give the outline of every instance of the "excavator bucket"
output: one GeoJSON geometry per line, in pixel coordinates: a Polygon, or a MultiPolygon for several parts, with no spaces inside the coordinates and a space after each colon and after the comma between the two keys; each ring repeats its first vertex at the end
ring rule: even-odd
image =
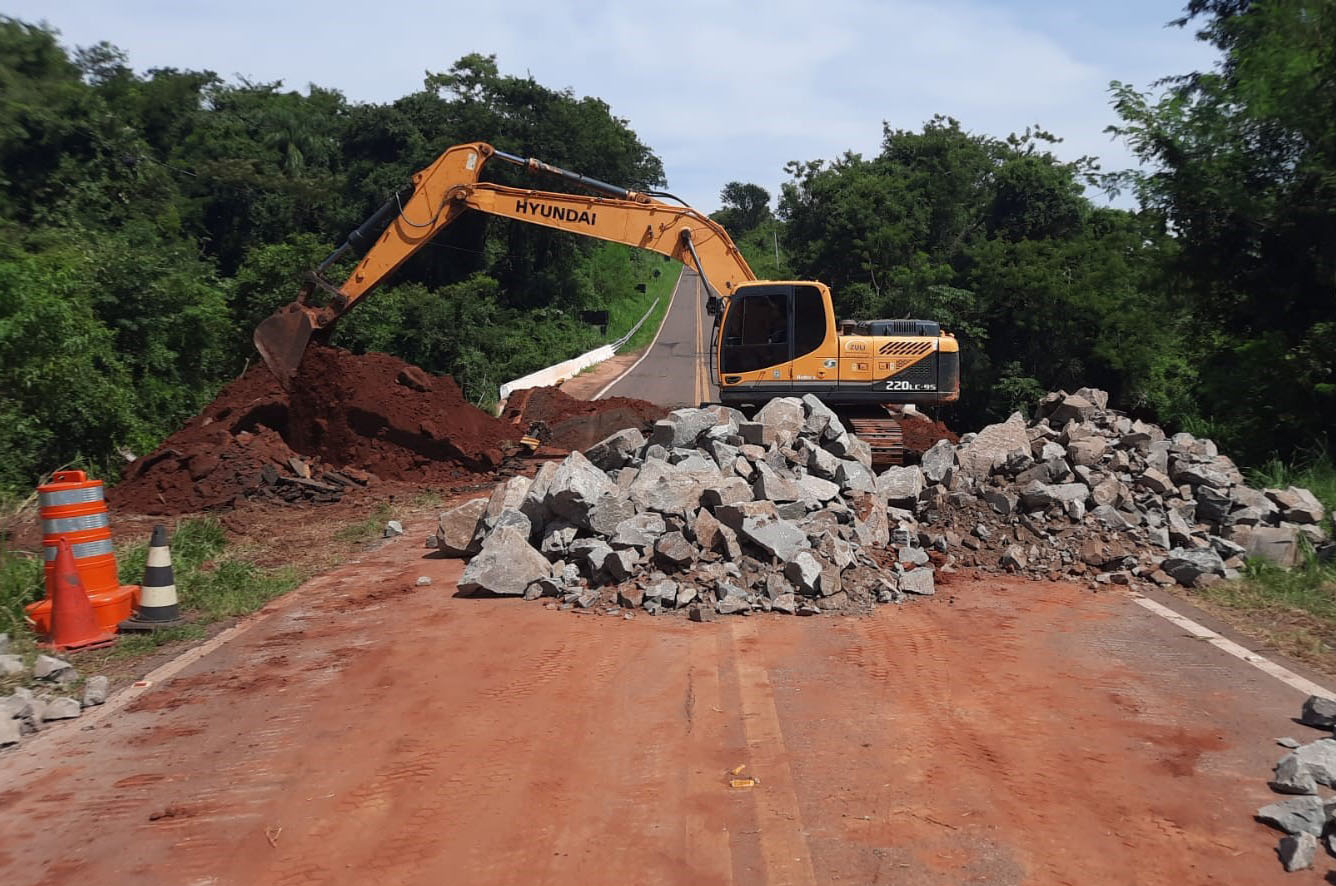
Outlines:
{"type": "Polygon", "coordinates": [[[312,309],[298,302],[293,302],[271,315],[258,326],[253,335],[253,341],[263,360],[284,388],[289,388],[301,362],[309,340],[318,327],[312,309]]]}

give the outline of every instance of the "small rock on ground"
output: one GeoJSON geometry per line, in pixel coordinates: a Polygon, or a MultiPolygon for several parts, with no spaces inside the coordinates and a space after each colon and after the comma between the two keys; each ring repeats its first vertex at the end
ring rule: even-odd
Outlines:
{"type": "Polygon", "coordinates": [[[1315,857],[1317,845],[1317,839],[1313,834],[1303,833],[1296,836],[1290,835],[1281,838],[1277,847],[1277,852],[1287,872],[1292,872],[1311,868],[1315,857]]]}
{"type": "Polygon", "coordinates": [[[90,678],[86,683],[84,689],[83,703],[85,707],[104,704],[108,693],[109,683],[108,677],[99,675],[90,678]]]}

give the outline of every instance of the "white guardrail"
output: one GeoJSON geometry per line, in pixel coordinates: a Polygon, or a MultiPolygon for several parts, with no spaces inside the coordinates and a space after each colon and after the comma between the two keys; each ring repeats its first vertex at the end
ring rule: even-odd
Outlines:
{"type": "Polygon", "coordinates": [[[616,354],[646,321],[656,308],[660,299],[656,298],[646,312],[627,333],[615,341],[562,362],[545,368],[500,385],[499,390],[499,400],[504,401],[515,391],[558,384],[576,375],[585,369],[609,359],[616,354]]]}

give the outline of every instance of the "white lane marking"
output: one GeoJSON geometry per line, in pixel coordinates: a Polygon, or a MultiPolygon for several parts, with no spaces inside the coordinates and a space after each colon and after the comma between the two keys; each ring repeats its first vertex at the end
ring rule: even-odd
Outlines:
{"type": "Polygon", "coordinates": [[[1336,693],[1297,674],[1261,655],[1251,651],[1160,603],[1144,596],[1137,596],[1133,599],[1139,605],[1157,614],[1191,634],[1234,656],[1306,695],[1316,695],[1328,698],[1336,698],[1336,693]]]}
{"type": "Polygon", "coordinates": [[[682,282],[686,270],[685,265],[679,273],[679,279],[675,284],[669,304],[653,339],[642,355],[624,372],[619,375],[590,399],[598,400],[637,368],[653,350],[666,323],[667,317],[671,313],[678,289],[682,282]]]}

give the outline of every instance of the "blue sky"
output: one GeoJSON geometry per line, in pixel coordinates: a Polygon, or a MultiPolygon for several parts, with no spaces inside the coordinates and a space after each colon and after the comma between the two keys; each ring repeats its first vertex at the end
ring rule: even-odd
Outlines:
{"type": "Polygon", "coordinates": [[[490,4],[435,2],[262,2],[247,0],[205,4],[180,0],[0,0],[4,14],[53,25],[71,47],[106,40],[127,51],[135,68],[168,67],[204,69],[303,89],[311,82],[340,90],[353,101],[388,101],[420,87],[425,70],[442,71],[470,51],[495,54],[502,71],[606,100],[663,159],[671,190],[706,212],[718,208],[718,190],[729,180],[754,181],[777,195],[785,161],[835,157],[847,150],[876,154],[884,121],[897,128],[917,128],[935,113],[950,114],[971,130],[1001,136],[1037,123],[1065,140],[1055,151],[1062,156],[1097,155],[1107,170],[1134,165],[1125,147],[1102,132],[1114,120],[1106,88],[1114,78],[1145,88],[1161,76],[1209,67],[1216,54],[1185,29],[1164,27],[1182,8],[1181,2],[1063,3],[1055,0],[908,2],[904,0],[772,0],[762,5],[709,0],[675,0],[671,3],[514,1],[490,4]]]}

